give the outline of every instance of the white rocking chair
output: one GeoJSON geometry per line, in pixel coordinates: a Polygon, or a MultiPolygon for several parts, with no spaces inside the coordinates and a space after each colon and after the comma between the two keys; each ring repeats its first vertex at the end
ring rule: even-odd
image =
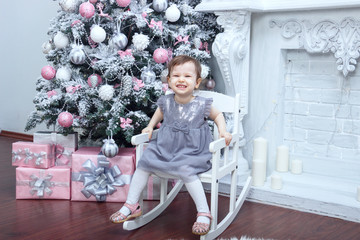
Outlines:
{"type": "MultiPolygon", "coordinates": [[[[214,239],[218,236],[229,226],[236,216],[240,209],[251,187],[251,176],[248,177],[239,196],[236,198],[237,182],[238,159],[239,151],[239,145],[241,138],[239,131],[240,118],[240,96],[238,93],[235,98],[223,94],[207,91],[200,91],[198,95],[209,98],[213,98],[213,106],[225,113],[234,113],[234,126],[232,134],[232,140],[229,146],[226,146],[224,138],[218,139],[210,143],[209,149],[212,154],[212,169],[199,175],[200,181],[211,184],[211,213],[213,217],[211,228],[208,234],[201,236],[200,239],[214,239]],[[219,224],[218,221],[218,197],[219,179],[230,174],[231,180],[229,208],[229,212],[219,224]],[[232,147],[232,158],[229,157],[229,148],[232,147]],[[222,160],[220,151],[224,148],[222,160]]],[[[183,183],[180,179],[169,193],[167,193],[167,183],[168,179],[161,178],[160,202],[157,206],[147,213],[133,220],[124,222],[123,227],[126,230],[132,230],[140,227],[150,222],[162,213],[169,205],[183,186],[183,183]]],[[[138,161],[143,153],[144,145],[148,140],[148,133],[136,135],[132,137],[132,144],[136,146],[136,161],[138,161]]],[[[217,130],[214,126],[214,138],[217,139],[217,130]]],[[[153,138],[156,138],[157,132],[156,129],[153,134],[153,138]]],[[[170,179],[175,177],[168,176],[170,179]]]]}

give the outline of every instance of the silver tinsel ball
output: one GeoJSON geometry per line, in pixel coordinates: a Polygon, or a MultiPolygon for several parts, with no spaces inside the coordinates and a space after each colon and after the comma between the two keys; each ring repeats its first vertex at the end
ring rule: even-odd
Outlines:
{"type": "Polygon", "coordinates": [[[81,45],[74,45],[71,51],[70,52],[69,56],[72,63],[79,65],[84,63],[86,58],[85,51],[84,53],[83,46],[81,45]]]}
{"type": "Polygon", "coordinates": [[[65,34],[60,31],[54,36],[54,44],[56,48],[61,49],[66,47],[69,43],[69,39],[66,34],[65,34]]]}
{"type": "Polygon", "coordinates": [[[155,80],[156,79],[156,75],[154,71],[149,67],[144,67],[142,70],[141,76],[140,76],[142,81],[143,79],[144,83],[153,83],[155,80]]]}
{"type": "Polygon", "coordinates": [[[121,95],[124,96],[129,96],[131,94],[132,90],[132,77],[130,75],[126,75],[121,78],[121,95]]]}
{"type": "Polygon", "coordinates": [[[115,91],[113,87],[107,84],[104,85],[99,88],[99,96],[102,100],[107,101],[111,100],[113,98],[114,94],[115,91]]]}
{"type": "Polygon", "coordinates": [[[154,10],[158,12],[162,12],[166,10],[168,6],[168,1],[166,0],[153,0],[152,6],[154,10]]]}
{"type": "Polygon", "coordinates": [[[112,138],[110,139],[104,139],[103,141],[104,143],[101,149],[102,153],[108,158],[112,158],[116,156],[118,154],[118,150],[119,150],[118,146],[112,138]]]}
{"type": "Polygon", "coordinates": [[[132,41],[136,50],[141,51],[145,50],[148,46],[150,42],[149,37],[147,35],[135,33],[133,37],[132,41]]]}
{"type": "Polygon", "coordinates": [[[128,43],[128,39],[125,34],[121,33],[115,33],[110,40],[110,46],[119,50],[120,50],[124,49],[127,45],[128,43]]]}
{"type": "Polygon", "coordinates": [[[75,12],[73,11],[77,10],[77,2],[79,1],[75,0],[61,0],[59,3],[59,4],[61,7],[63,11],[70,12],[75,12]]]}
{"type": "Polygon", "coordinates": [[[201,64],[201,78],[204,79],[208,76],[209,72],[209,67],[203,64],[201,64]]]}

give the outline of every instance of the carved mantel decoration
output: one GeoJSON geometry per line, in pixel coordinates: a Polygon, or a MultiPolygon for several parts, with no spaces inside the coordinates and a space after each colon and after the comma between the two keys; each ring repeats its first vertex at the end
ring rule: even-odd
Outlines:
{"type": "Polygon", "coordinates": [[[345,77],[351,72],[355,70],[360,49],[360,21],[352,18],[346,18],[338,23],[330,20],[324,20],[312,25],[309,21],[303,20],[301,21],[294,19],[283,21],[274,20],[270,21],[270,27],[278,26],[278,27],[282,28],[282,36],[288,40],[297,36],[299,41],[299,47],[303,47],[307,51],[311,53],[323,53],[332,52],[337,60],[336,62],[338,66],[337,69],[342,72],[345,77]]]}

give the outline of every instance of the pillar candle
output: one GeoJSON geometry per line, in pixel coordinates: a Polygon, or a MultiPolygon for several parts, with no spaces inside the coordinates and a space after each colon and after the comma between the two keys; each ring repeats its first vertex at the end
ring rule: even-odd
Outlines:
{"type": "Polygon", "coordinates": [[[282,180],[281,176],[277,175],[272,175],[271,178],[271,188],[274,189],[278,190],[282,188],[282,180]]]}
{"type": "Polygon", "coordinates": [[[302,161],[297,159],[295,159],[291,161],[291,172],[294,174],[301,174],[302,172],[302,161]]]}
{"type": "Polygon", "coordinates": [[[287,172],[289,167],[289,149],[287,146],[283,145],[277,147],[276,167],[276,171],[281,172],[287,172]]]}
{"type": "Polygon", "coordinates": [[[265,162],[261,159],[254,159],[252,163],[252,174],[253,180],[252,185],[255,186],[263,186],[265,181],[266,171],[265,162]]]}
{"type": "Polygon", "coordinates": [[[267,145],[268,143],[266,139],[261,137],[254,139],[254,144],[253,159],[260,159],[265,161],[266,163],[267,155],[267,145]]]}
{"type": "Polygon", "coordinates": [[[357,189],[357,201],[359,201],[360,203],[360,186],[358,186],[357,189]]]}

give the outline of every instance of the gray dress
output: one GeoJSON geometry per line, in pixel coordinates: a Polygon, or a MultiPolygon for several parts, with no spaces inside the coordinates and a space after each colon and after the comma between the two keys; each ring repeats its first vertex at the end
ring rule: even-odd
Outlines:
{"type": "Polygon", "coordinates": [[[163,122],[159,130],[157,139],[151,141],[139,161],[138,168],[148,172],[155,173],[159,172],[169,174],[178,177],[186,183],[197,179],[197,174],[204,172],[210,169],[211,165],[210,161],[211,157],[209,150],[209,144],[212,140],[212,136],[206,118],[209,116],[212,102],[212,98],[205,98],[197,96],[190,102],[186,104],[179,104],[174,99],[174,94],[159,97],[157,103],[164,116],[163,122]]]}

